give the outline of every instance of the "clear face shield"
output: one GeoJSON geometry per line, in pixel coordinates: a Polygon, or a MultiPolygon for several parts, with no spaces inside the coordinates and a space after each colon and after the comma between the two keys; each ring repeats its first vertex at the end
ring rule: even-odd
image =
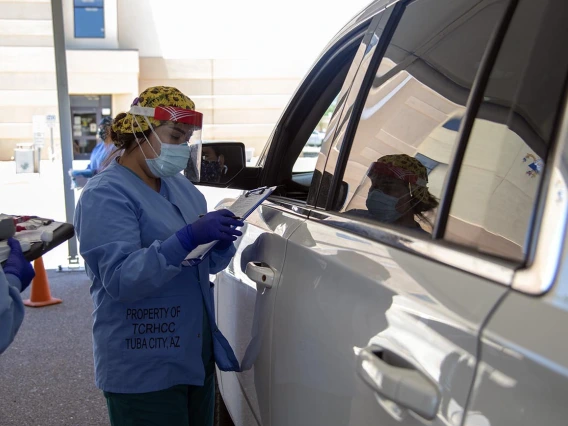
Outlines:
{"type": "Polygon", "coordinates": [[[141,116],[147,121],[151,130],[162,145],[161,153],[156,153],[158,159],[163,159],[156,167],[177,164],[183,155],[184,166],[177,171],[185,170],[186,175],[192,182],[200,182],[202,147],[202,119],[203,115],[199,112],[175,107],[161,107],[151,108],[132,106],[130,112],[134,117],[141,116]],[[166,123],[156,128],[152,126],[147,117],[151,117],[155,119],[166,123]],[[189,155],[186,163],[187,149],[181,147],[189,147],[189,155]]]}

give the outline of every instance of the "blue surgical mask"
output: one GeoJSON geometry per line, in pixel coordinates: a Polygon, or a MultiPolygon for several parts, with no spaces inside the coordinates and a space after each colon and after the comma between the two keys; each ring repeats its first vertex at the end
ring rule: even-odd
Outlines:
{"type": "MultiPolygon", "coordinates": [[[[154,130],[148,119],[144,117],[149,127],[159,142],[161,146],[160,154],[155,158],[151,159],[145,158],[147,164],[152,174],[156,177],[169,177],[174,176],[179,173],[187,167],[191,153],[189,145],[185,144],[167,144],[163,143],[158,135],[154,130]]],[[[157,156],[157,154],[147,137],[144,134],[144,138],[157,156]]],[[[134,121],[138,122],[136,116],[134,116],[134,121]]],[[[142,148],[137,140],[140,150],[142,148]]],[[[142,150],[144,156],[144,151],[142,150]]]]}
{"type": "Polygon", "coordinates": [[[368,211],[380,221],[387,223],[392,223],[398,220],[403,215],[397,211],[396,207],[399,201],[399,198],[388,195],[378,189],[374,189],[369,192],[366,204],[368,211]]]}
{"type": "Polygon", "coordinates": [[[190,156],[190,147],[186,144],[177,145],[167,144],[161,143],[161,151],[158,157],[151,159],[146,159],[146,162],[152,174],[157,177],[168,177],[173,176],[179,173],[187,167],[190,156]]]}

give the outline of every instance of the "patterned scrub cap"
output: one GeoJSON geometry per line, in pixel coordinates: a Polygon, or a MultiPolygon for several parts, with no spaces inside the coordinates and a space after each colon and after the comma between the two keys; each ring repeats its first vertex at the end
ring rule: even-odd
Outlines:
{"type": "MultiPolygon", "coordinates": [[[[164,86],[155,86],[145,90],[133,101],[132,106],[137,106],[149,108],[156,108],[160,106],[165,107],[176,107],[194,111],[196,106],[193,101],[176,88],[164,86]]],[[[136,133],[143,132],[149,129],[148,122],[143,118],[134,119],[132,113],[126,113],[126,117],[120,120],[113,122],[112,128],[114,132],[124,134],[136,132],[136,133]]],[[[152,117],[147,117],[148,121],[155,127],[159,126],[162,122],[152,117]]]]}

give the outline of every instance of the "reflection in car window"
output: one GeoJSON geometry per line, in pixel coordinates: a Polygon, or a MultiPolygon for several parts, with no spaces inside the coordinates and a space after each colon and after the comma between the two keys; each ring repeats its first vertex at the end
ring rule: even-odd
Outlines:
{"type": "Polygon", "coordinates": [[[312,172],[315,170],[319,152],[331,118],[337,106],[338,100],[337,96],[332,102],[318,123],[315,129],[313,130],[293,167],[293,173],[301,173],[312,172]]]}
{"type": "Polygon", "coordinates": [[[367,173],[367,177],[371,182],[366,201],[366,209],[357,209],[347,210],[346,213],[355,216],[423,231],[416,219],[417,218],[424,222],[428,221],[426,215],[434,210],[438,205],[438,200],[428,191],[428,170],[418,159],[404,154],[385,155],[373,163],[367,173]]]}
{"type": "Polygon", "coordinates": [[[518,6],[499,53],[471,133],[459,175],[445,234],[447,240],[474,248],[482,252],[522,262],[526,251],[527,233],[535,205],[544,168],[553,127],[563,92],[568,63],[566,55],[549,54],[562,51],[568,32],[561,23],[562,30],[552,30],[550,24],[566,13],[557,8],[567,8],[564,4],[548,1],[522,1],[518,6]]]}
{"type": "Polygon", "coordinates": [[[416,235],[426,235],[431,232],[442,187],[459,130],[460,121],[478,68],[492,32],[502,16],[505,2],[470,0],[418,0],[407,6],[375,75],[360,118],[343,177],[348,189],[339,211],[365,220],[390,224],[419,231],[416,235]]]}

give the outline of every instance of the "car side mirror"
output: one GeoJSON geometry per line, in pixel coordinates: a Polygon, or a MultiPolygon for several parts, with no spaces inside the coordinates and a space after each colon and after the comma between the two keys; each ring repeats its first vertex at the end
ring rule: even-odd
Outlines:
{"type": "MultiPolygon", "coordinates": [[[[246,154],[245,145],[240,142],[203,142],[202,145],[200,179],[199,183],[190,178],[193,184],[210,184],[225,185],[230,182],[233,178],[246,168],[246,154]]],[[[191,162],[184,171],[184,175],[189,178],[196,175],[188,168],[192,166],[191,162]]]]}

